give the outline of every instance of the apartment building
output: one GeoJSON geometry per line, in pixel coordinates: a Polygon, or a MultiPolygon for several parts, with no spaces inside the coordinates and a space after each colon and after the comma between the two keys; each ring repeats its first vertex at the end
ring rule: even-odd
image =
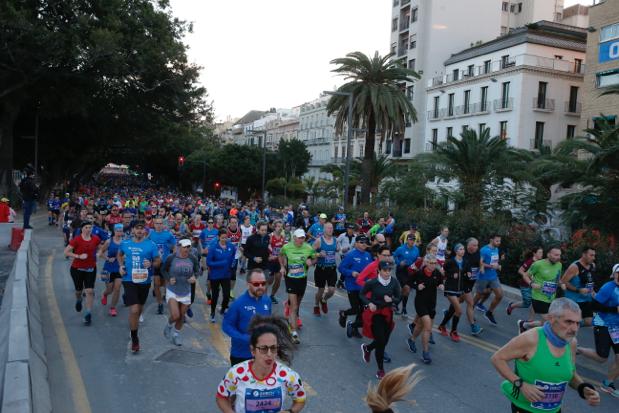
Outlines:
{"type": "Polygon", "coordinates": [[[524,149],[536,149],[544,146],[553,147],[566,138],[576,136],[580,119],[583,82],[585,70],[586,30],[553,22],[542,21],[512,31],[508,34],[487,43],[460,51],[445,61],[443,73],[429,80],[426,91],[428,96],[425,116],[428,132],[424,150],[429,151],[438,143],[450,136],[458,136],[464,129],[473,128],[479,132],[489,128],[491,136],[500,136],[508,141],[511,146],[524,149]]]}
{"type": "Polygon", "coordinates": [[[285,117],[270,121],[265,124],[267,134],[266,139],[266,149],[276,151],[280,142],[297,138],[298,137],[299,121],[298,115],[294,117],[285,117]]]}
{"type": "Polygon", "coordinates": [[[423,113],[427,106],[428,95],[424,92],[428,82],[443,72],[445,62],[452,54],[475,45],[491,41],[515,28],[540,20],[562,21],[563,0],[532,0],[510,1],[488,0],[392,0],[391,51],[396,59],[419,73],[422,78],[413,84],[409,83],[401,85],[419,113],[417,123],[409,123],[403,136],[397,136],[392,140],[385,142],[384,151],[394,158],[410,158],[424,150],[428,134],[427,119],[423,113]]]}
{"type": "Polygon", "coordinates": [[[587,38],[587,68],[584,85],[583,96],[584,104],[580,129],[593,128],[603,116],[612,124],[619,124],[619,95],[600,96],[603,91],[611,87],[615,88],[619,87],[619,0],[607,0],[598,2],[589,8],[589,22],[590,26],[587,38]]]}
{"type": "Polygon", "coordinates": [[[298,138],[305,144],[312,157],[310,162],[309,169],[305,176],[311,176],[317,179],[326,179],[330,178],[329,174],[320,171],[321,167],[330,163],[333,161],[333,143],[336,139],[335,132],[335,116],[328,116],[326,107],[330,97],[326,94],[316,99],[305,103],[300,106],[298,138]]]}

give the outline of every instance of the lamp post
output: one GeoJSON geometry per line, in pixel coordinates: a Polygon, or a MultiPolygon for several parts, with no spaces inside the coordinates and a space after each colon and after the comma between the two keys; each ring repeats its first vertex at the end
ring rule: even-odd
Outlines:
{"type": "Polygon", "coordinates": [[[348,98],[347,128],[346,162],[345,160],[344,192],[344,207],[348,207],[349,186],[350,164],[351,157],[350,150],[350,146],[352,138],[353,130],[352,126],[353,94],[352,92],[330,91],[324,91],[324,93],[328,95],[347,96],[348,98]]]}
{"type": "Polygon", "coordinates": [[[263,202],[265,202],[265,189],[266,167],[266,143],[267,133],[266,129],[264,130],[251,130],[250,133],[254,135],[261,135],[262,137],[262,180],[261,197],[263,202]]]}

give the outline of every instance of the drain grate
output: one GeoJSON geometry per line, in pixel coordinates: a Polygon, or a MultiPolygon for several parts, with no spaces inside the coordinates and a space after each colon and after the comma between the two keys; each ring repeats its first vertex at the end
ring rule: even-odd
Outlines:
{"type": "Polygon", "coordinates": [[[189,366],[194,366],[196,367],[209,365],[214,366],[218,365],[217,361],[212,359],[210,355],[205,353],[174,349],[170,349],[159,356],[156,360],[170,363],[174,363],[189,366]]]}

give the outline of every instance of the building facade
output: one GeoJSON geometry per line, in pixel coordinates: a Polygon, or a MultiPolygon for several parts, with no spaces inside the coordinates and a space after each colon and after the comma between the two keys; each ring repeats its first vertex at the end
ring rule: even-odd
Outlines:
{"type": "Polygon", "coordinates": [[[281,140],[287,141],[298,137],[299,121],[299,117],[283,117],[278,119],[269,121],[265,125],[267,134],[266,141],[266,149],[276,151],[281,140]]]}
{"type": "Polygon", "coordinates": [[[303,176],[319,179],[330,179],[330,174],[321,172],[321,168],[326,165],[333,162],[333,147],[335,139],[335,116],[328,116],[326,107],[329,100],[330,96],[326,95],[301,105],[299,115],[299,125],[298,138],[306,145],[308,150],[311,155],[311,159],[308,172],[303,176]]]}
{"type": "Polygon", "coordinates": [[[428,96],[425,114],[428,132],[424,150],[429,151],[438,143],[446,140],[448,136],[459,136],[464,129],[473,128],[479,133],[488,128],[492,136],[499,136],[507,140],[511,146],[529,150],[556,146],[560,141],[578,134],[585,67],[586,30],[552,22],[544,21],[514,30],[507,35],[475,47],[466,49],[451,56],[445,63],[444,72],[429,81],[427,91],[428,96]]]}
{"type": "Polygon", "coordinates": [[[391,51],[395,57],[408,67],[417,71],[421,78],[413,84],[409,83],[402,85],[419,114],[417,123],[408,123],[404,136],[394,137],[393,141],[386,142],[385,148],[393,158],[410,158],[424,150],[428,131],[426,118],[422,113],[427,106],[427,96],[425,89],[428,81],[442,73],[445,60],[453,53],[494,39],[514,28],[539,20],[560,21],[562,18],[563,0],[527,0],[515,1],[481,0],[392,0],[391,51]]]}
{"type": "Polygon", "coordinates": [[[608,0],[599,2],[589,8],[589,20],[590,28],[587,38],[587,58],[588,62],[584,85],[584,104],[581,122],[581,129],[596,127],[598,121],[604,117],[612,124],[617,125],[619,113],[619,94],[599,96],[610,87],[619,88],[619,0],[608,0]]]}

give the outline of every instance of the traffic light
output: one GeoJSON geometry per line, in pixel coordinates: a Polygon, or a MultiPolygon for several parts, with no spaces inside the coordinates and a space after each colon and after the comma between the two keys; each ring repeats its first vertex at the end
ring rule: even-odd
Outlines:
{"type": "Polygon", "coordinates": [[[221,185],[220,184],[219,182],[215,182],[214,185],[215,189],[218,190],[219,190],[221,185]]]}
{"type": "Polygon", "coordinates": [[[178,167],[179,169],[183,167],[184,166],[185,158],[185,157],[181,155],[180,157],[179,155],[178,162],[178,167]]]}

